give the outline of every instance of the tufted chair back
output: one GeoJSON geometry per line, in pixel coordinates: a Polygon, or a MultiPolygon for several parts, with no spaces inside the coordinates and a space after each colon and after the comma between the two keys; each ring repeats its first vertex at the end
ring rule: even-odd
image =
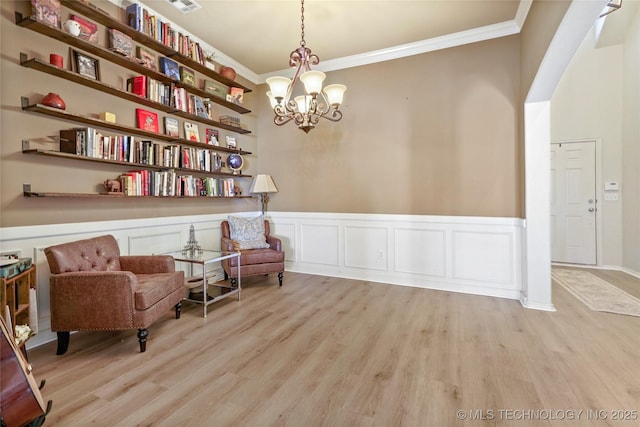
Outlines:
{"type": "Polygon", "coordinates": [[[45,252],[52,275],[55,274],[83,271],[121,271],[120,258],[120,252],[116,239],[111,235],[98,236],[99,237],[62,244],[46,248],[45,252]]]}

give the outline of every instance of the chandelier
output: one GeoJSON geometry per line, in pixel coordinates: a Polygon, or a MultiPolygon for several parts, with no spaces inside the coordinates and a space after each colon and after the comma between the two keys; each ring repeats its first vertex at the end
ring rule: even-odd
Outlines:
{"type": "Polygon", "coordinates": [[[321,117],[331,121],[338,122],[342,117],[342,113],[339,109],[347,86],[340,84],[331,84],[322,89],[322,84],[326,76],[323,72],[310,69],[312,65],[317,65],[320,61],[318,56],[307,47],[304,37],[304,0],[301,0],[301,37],[300,46],[291,52],[289,59],[289,65],[297,68],[293,80],[285,77],[271,77],[265,80],[270,89],[267,94],[275,114],[274,123],[279,126],[283,125],[293,120],[297,127],[307,133],[313,129],[321,117]],[[304,86],[304,94],[293,97],[298,77],[304,86]]]}

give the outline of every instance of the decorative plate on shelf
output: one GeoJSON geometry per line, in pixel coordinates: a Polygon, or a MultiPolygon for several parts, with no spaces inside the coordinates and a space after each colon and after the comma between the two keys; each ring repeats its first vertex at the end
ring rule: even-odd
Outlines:
{"type": "Polygon", "coordinates": [[[233,153],[228,156],[227,160],[227,164],[230,169],[234,171],[240,171],[244,165],[244,161],[243,157],[239,154],[233,153]]]}

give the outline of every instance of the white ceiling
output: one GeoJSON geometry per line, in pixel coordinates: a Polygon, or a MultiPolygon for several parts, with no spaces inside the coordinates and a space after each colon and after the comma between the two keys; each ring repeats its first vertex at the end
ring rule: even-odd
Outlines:
{"type": "MultiPolygon", "coordinates": [[[[305,0],[304,8],[305,38],[307,47],[320,57],[321,63],[315,68],[327,71],[400,57],[482,40],[518,33],[524,23],[532,0],[305,0]]],[[[195,0],[203,8],[185,15],[166,0],[138,0],[142,4],[211,46],[216,53],[215,61],[232,66],[242,75],[255,83],[262,83],[267,76],[279,74],[288,69],[289,53],[300,45],[300,0],[195,0]]]]}

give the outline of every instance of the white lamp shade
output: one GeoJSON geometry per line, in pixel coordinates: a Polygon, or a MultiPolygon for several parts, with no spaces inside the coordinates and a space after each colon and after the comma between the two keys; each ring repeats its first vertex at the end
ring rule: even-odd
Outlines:
{"type": "Polygon", "coordinates": [[[266,94],[269,99],[271,107],[274,108],[278,105],[278,103],[276,99],[273,96],[271,91],[267,91],[266,94]]]}
{"type": "Polygon", "coordinates": [[[326,77],[325,73],[320,71],[312,70],[304,73],[300,76],[300,80],[304,83],[306,93],[309,94],[316,95],[322,91],[322,83],[326,77]]]}
{"type": "Polygon", "coordinates": [[[266,174],[258,174],[254,179],[250,188],[250,193],[272,193],[279,192],[271,176],[266,174]]]}
{"type": "Polygon", "coordinates": [[[278,98],[283,99],[286,97],[287,93],[291,80],[285,77],[275,76],[277,77],[271,77],[265,80],[267,84],[268,84],[273,97],[276,101],[278,98]]]}
{"type": "Polygon", "coordinates": [[[309,109],[311,100],[311,96],[307,95],[301,95],[294,98],[295,103],[296,102],[298,110],[301,113],[306,113],[309,109]]]}
{"type": "Polygon", "coordinates": [[[344,92],[347,90],[346,86],[341,84],[333,84],[325,87],[323,92],[326,94],[328,103],[333,106],[339,106],[343,101],[344,92]]]}

